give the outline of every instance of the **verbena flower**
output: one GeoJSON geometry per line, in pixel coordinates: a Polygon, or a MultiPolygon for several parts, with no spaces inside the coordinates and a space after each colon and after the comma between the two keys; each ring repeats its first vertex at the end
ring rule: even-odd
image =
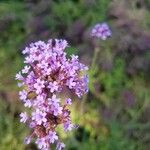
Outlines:
{"type": "Polygon", "coordinates": [[[110,34],[112,34],[110,29],[107,23],[99,23],[97,24],[93,27],[93,28],[91,32],[91,35],[94,37],[101,38],[99,39],[105,40],[109,37],[112,35],[110,34]]]}
{"type": "Polygon", "coordinates": [[[27,107],[31,110],[20,114],[21,119],[20,121],[27,124],[31,128],[32,134],[25,138],[25,143],[29,144],[33,138],[39,149],[46,150],[50,149],[51,144],[56,143],[56,149],[60,150],[66,146],[62,143],[57,134],[56,131],[57,126],[62,124],[64,131],[69,131],[77,127],[72,124],[70,116],[71,111],[70,111],[68,106],[72,104],[72,101],[69,97],[61,98],[62,93],[66,88],[79,97],[88,92],[88,78],[86,74],[87,67],[83,64],[78,61],[78,56],[72,55],[71,57],[67,58],[64,51],[68,46],[67,40],[57,40],[59,39],[51,40],[51,39],[47,42],[39,41],[31,44],[22,51],[25,56],[25,65],[21,72],[16,75],[16,79],[19,80],[18,86],[23,88],[19,93],[20,98],[21,102],[23,102],[25,107],[27,107]]]}
{"type": "Polygon", "coordinates": [[[25,123],[28,118],[27,115],[27,113],[25,112],[20,114],[20,119],[21,117],[20,122],[21,122],[25,123]]]}

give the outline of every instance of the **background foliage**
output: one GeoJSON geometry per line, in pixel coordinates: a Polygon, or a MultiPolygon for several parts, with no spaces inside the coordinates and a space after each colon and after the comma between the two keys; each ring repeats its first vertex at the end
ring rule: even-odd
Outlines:
{"type": "Polygon", "coordinates": [[[14,78],[16,73],[20,70],[23,65],[23,58],[21,51],[25,46],[31,42],[38,40],[46,40],[49,38],[64,38],[68,40],[72,47],[67,50],[68,54],[74,53],[79,55],[81,60],[89,66],[89,76],[90,80],[89,87],[89,93],[80,101],[75,101],[72,113],[72,119],[81,126],[75,131],[67,135],[60,133],[66,144],[66,149],[71,150],[146,150],[150,149],[150,83],[149,79],[150,73],[150,0],[59,0],[1,0],[0,3],[0,89],[0,150],[18,150],[22,149],[29,150],[37,150],[36,146],[33,144],[26,146],[23,143],[23,138],[27,135],[29,131],[23,124],[19,123],[19,113],[24,109],[18,98],[18,90],[14,78]],[[95,23],[107,21],[111,27],[112,33],[112,37],[106,41],[95,40],[90,37],[90,30],[95,23]],[[94,57],[95,44],[98,48],[98,51],[94,57]]]}

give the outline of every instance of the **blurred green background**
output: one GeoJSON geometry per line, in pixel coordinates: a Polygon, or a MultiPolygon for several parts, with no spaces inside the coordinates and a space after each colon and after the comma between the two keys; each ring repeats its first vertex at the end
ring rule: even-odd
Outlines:
{"type": "Polygon", "coordinates": [[[23,144],[24,137],[28,135],[29,131],[25,125],[19,122],[19,113],[25,109],[18,99],[18,91],[17,84],[15,80],[15,74],[23,67],[23,56],[21,52],[29,43],[39,40],[47,40],[50,38],[66,38],[72,47],[67,50],[68,54],[74,53],[79,55],[82,62],[88,65],[90,69],[89,72],[89,92],[81,101],[76,100],[72,109],[72,117],[74,122],[80,125],[78,129],[68,134],[60,133],[66,145],[66,150],[149,150],[150,148],[150,58],[150,0],[0,0],[0,150],[36,150],[34,143],[27,146],[23,144]],[[105,41],[95,40],[90,37],[90,32],[93,26],[99,22],[108,22],[112,31],[112,37],[105,41]],[[91,65],[94,54],[95,42],[99,47],[99,51],[96,56],[95,62],[91,65]]]}

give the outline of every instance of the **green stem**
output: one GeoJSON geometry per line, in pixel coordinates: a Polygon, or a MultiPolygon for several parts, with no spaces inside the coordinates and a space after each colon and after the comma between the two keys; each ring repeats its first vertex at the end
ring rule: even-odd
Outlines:
{"type": "MultiPolygon", "coordinates": [[[[92,71],[94,68],[95,67],[98,56],[98,55],[100,48],[99,47],[95,47],[94,52],[94,53],[91,65],[90,70],[92,71]]],[[[85,102],[87,98],[87,94],[83,96],[81,104],[81,108],[80,111],[81,109],[81,114],[85,113],[84,112],[84,108],[85,102]]]]}
{"type": "Polygon", "coordinates": [[[92,61],[90,70],[91,69],[92,70],[96,64],[96,61],[98,57],[98,53],[100,50],[100,48],[96,47],[95,47],[94,51],[94,55],[92,61]]]}

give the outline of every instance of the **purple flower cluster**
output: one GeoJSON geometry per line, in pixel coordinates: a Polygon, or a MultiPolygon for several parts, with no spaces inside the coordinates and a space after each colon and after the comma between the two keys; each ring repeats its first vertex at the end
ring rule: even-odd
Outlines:
{"type": "Polygon", "coordinates": [[[68,97],[62,98],[61,94],[67,89],[69,90],[79,97],[88,92],[88,79],[86,73],[87,68],[83,63],[79,63],[78,56],[73,55],[69,58],[66,57],[66,53],[64,51],[68,44],[66,40],[60,40],[56,39],[54,40],[50,39],[47,43],[40,41],[30,44],[30,46],[25,48],[22,53],[26,55],[24,63],[26,64],[24,68],[16,75],[16,79],[19,80],[18,86],[23,89],[19,93],[20,99],[24,104],[24,106],[30,108],[30,111],[24,112],[20,114],[20,121],[27,124],[31,128],[32,134],[25,139],[25,143],[29,144],[33,138],[39,149],[46,150],[50,149],[50,145],[54,143],[56,144],[56,149],[60,150],[66,146],[61,142],[56,132],[57,126],[62,124],[64,131],[69,131],[77,127],[71,123],[70,112],[69,107],[72,103],[72,100],[68,97]]]}
{"type": "Polygon", "coordinates": [[[91,35],[94,37],[101,38],[99,39],[105,40],[109,37],[111,36],[111,31],[109,27],[106,23],[100,23],[96,24],[93,28],[91,32],[91,35]]]}

